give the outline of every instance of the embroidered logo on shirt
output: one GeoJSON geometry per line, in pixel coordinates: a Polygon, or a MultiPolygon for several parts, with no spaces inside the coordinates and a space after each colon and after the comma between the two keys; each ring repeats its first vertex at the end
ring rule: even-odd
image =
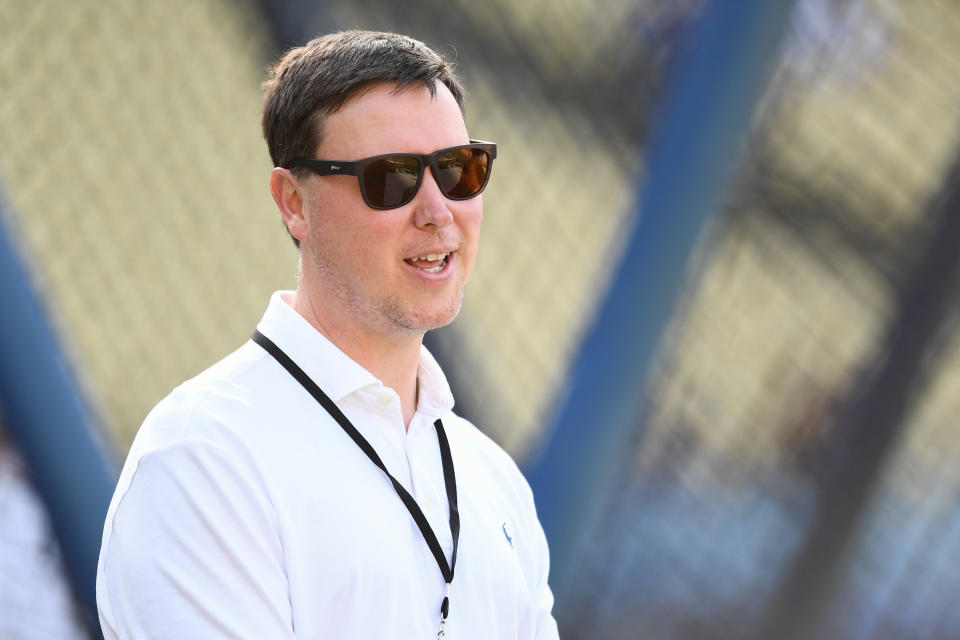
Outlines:
{"type": "Polygon", "coordinates": [[[504,533],[505,538],[509,545],[510,545],[512,549],[513,547],[512,537],[508,534],[508,532],[506,528],[506,524],[505,521],[502,525],[503,535],[504,533]]]}

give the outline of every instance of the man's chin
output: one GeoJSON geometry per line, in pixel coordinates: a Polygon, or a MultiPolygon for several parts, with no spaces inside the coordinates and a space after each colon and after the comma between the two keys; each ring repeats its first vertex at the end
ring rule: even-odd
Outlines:
{"type": "Polygon", "coordinates": [[[456,318],[460,311],[461,306],[458,299],[457,304],[444,309],[437,309],[428,311],[421,310],[407,315],[406,322],[402,323],[407,329],[421,333],[440,328],[450,324],[456,318]]]}

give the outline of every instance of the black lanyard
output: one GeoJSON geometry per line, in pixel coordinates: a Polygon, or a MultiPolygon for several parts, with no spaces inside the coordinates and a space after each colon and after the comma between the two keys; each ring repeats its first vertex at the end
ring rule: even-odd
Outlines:
{"type": "Polygon", "coordinates": [[[399,482],[391,475],[374,449],[336,405],[308,375],[277,345],[256,329],[250,338],[263,348],[283,366],[317,401],[339,424],[357,445],[387,476],[418,526],[439,567],[446,584],[446,590],[441,605],[441,638],[449,609],[449,591],[454,575],[457,553],[460,524],[454,468],[449,444],[441,420],[437,419],[434,424],[437,432],[449,509],[449,522],[453,544],[451,560],[449,566],[436,536],[415,500],[399,482]]]}

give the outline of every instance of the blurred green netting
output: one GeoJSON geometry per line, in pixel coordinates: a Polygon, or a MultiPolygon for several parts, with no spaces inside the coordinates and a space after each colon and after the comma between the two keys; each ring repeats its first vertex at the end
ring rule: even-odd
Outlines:
{"type": "Polygon", "coordinates": [[[0,5],[0,169],[13,211],[13,223],[82,378],[107,423],[122,442],[128,442],[151,405],[177,384],[241,342],[260,313],[270,290],[295,283],[296,262],[272,212],[265,179],[270,166],[258,133],[259,83],[264,55],[263,38],[249,15],[224,2],[143,3],[108,2],[6,2],[0,5]]]}

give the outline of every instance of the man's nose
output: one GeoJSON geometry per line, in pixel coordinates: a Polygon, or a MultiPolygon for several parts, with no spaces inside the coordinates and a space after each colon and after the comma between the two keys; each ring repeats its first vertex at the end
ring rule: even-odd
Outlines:
{"type": "Polygon", "coordinates": [[[428,226],[443,227],[453,221],[453,215],[449,207],[450,201],[442,193],[434,176],[432,168],[428,167],[425,171],[420,188],[414,200],[415,208],[415,224],[421,228],[428,226]]]}

